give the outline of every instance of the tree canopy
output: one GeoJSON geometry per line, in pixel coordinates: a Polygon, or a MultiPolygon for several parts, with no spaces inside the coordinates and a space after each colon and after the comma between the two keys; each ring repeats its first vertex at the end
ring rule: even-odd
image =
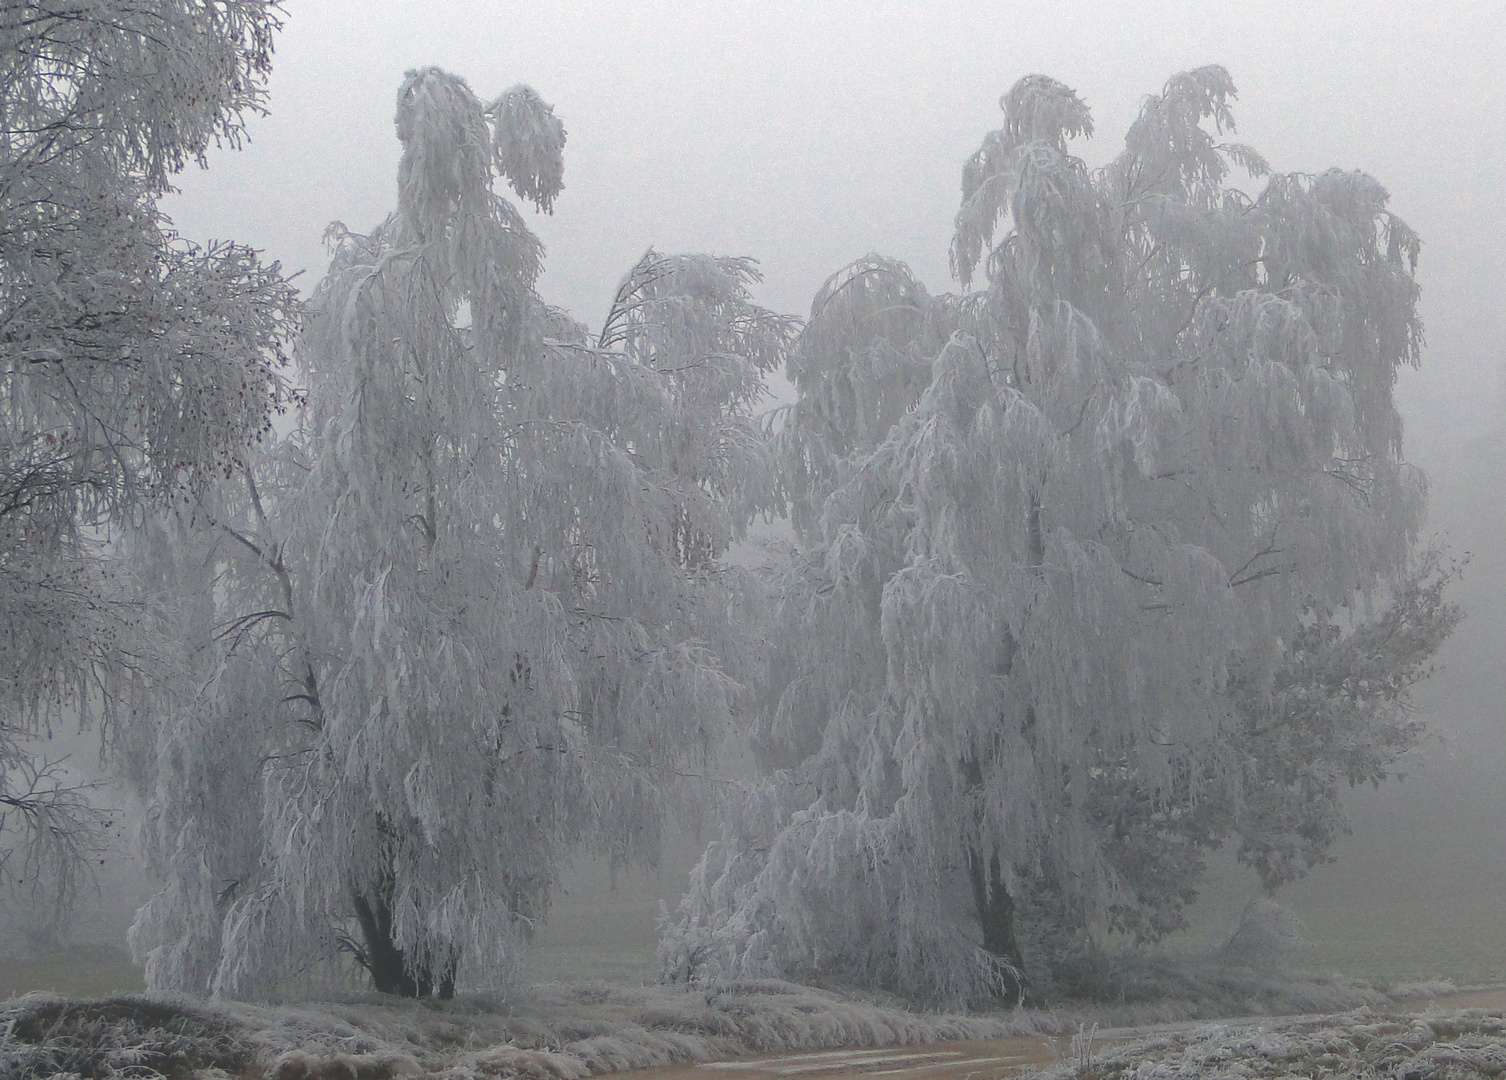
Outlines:
{"type": "Polygon", "coordinates": [[[752,259],[648,252],[622,277],[599,332],[539,296],[543,248],[501,186],[550,214],[564,189],[565,126],[533,88],[516,85],[489,102],[437,67],[409,72],[396,96],[397,208],[366,234],[330,225],[331,267],[306,305],[250,248],[182,242],[155,206],[174,174],[262,109],[277,3],[61,0],[0,15],[0,871],[66,893],[96,820],[53,763],[30,761],[21,743],[66,715],[123,717],[115,748],[148,803],[144,846],[161,884],[130,932],[152,991],[245,996],[369,975],[376,989],[417,997],[506,984],[572,853],[654,860],[667,817],[702,797],[724,738],[742,727],[763,771],[703,858],[661,945],[670,978],[773,976],[847,981],[957,1005],[1050,995],[1072,962],[1112,937],[1149,943],[1182,926],[1210,850],[1228,842],[1272,889],[1322,861],[1344,824],[1342,786],[1383,781],[1423,733],[1409,696],[1460,615],[1444,594],[1451,567],[1416,548],[1426,492],[1405,458],[1393,390],[1399,368],[1420,362],[1416,237],[1364,173],[1276,174],[1256,151],[1232,141],[1234,84],[1218,66],[1182,73],[1145,101],[1116,159],[1095,170],[1072,152],[1094,123],[1074,90],[1044,75],[1023,78],[1000,100],[1004,122],[965,164],[950,254],[964,294],[933,295],[901,261],[868,254],[826,281],[804,326],[755,304],[752,259]],[[727,557],[755,514],[789,514],[797,544],[761,583],[727,557]],[[756,415],[769,374],[783,365],[798,397],[765,428],[756,415]],[[283,382],[292,351],[306,391],[283,382]]]}
{"type": "Polygon", "coordinates": [[[1321,860],[1343,821],[1336,791],[1345,783],[1380,781],[1421,732],[1406,695],[1459,615],[1440,593],[1446,573],[1412,555],[1423,512],[1423,481],[1405,462],[1392,392],[1398,368],[1420,360],[1416,235],[1386,208],[1387,192],[1365,173],[1274,174],[1255,150],[1229,141],[1234,85],[1219,66],[1179,74],[1146,101],[1110,165],[1091,171],[1069,146],[1094,130],[1088,109],[1071,89],[1043,75],[1024,78],[1000,100],[1005,122],[966,163],[951,255],[955,274],[985,287],[962,296],[931,296],[902,263],[870,255],[832,277],[819,293],[788,369],[799,395],[778,435],[783,486],[800,544],[780,582],[771,679],[753,737],[769,771],[704,857],[662,946],[669,975],[832,977],[956,1002],[1012,999],[1049,986],[1054,958],[1117,933],[1145,942],[1181,926],[1209,849],[1231,838],[1272,885],[1321,860]],[[1231,181],[1234,168],[1264,185],[1253,196],[1231,181]]]}
{"type": "Polygon", "coordinates": [[[758,270],[746,259],[646,254],[624,278],[599,336],[536,295],[542,249],[496,180],[548,210],[562,189],[564,129],[533,89],[517,86],[486,106],[461,79],[433,68],[410,72],[398,93],[399,208],[368,235],[331,226],[334,262],[313,297],[299,353],[310,383],[298,430],[231,488],[169,526],[183,637],[199,646],[197,692],[161,724],[152,768],[151,853],[167,885],[141,912],[132,936],[153,990],[241,995],[341,974],[344,953],[368,970],[379,990],[420,996],[507,982],[568,854],[588,848],[620,861],[653,857],[674,796],[703,773],[741,692],[732,619],[741,586],[719,558],[768,490],[768,455],[751,412],[765,373],[784,361],[790,325],[749,300],[758,270]]]}
{"type": "Polygon", "coordinates": [[[239,144],[246,113],[261,110],[279,9],[265,0],[139,4],[108,0],[8,4],[0,15],[0,882],[12,874],[64,901],[97,822],[83,796],[51,762],[33,760],[22,743],[61,718],[117,709],[123,683],[150,667],[152,648],[103,545],[147,506],[203,487],[247,458],[287,398],[280,372],[296,300],[276,265],[263,265],[249,248],[228,243],[199,248],[176,237],[155,204],[176,173],[214,143],[239,144]]]}

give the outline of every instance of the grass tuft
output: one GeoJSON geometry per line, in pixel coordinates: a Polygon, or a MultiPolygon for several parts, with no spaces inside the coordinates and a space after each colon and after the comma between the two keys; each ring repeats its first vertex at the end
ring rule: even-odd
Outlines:
{"type": "Polygon", "coordinates": [[[110,1080],[117,1077],[161,1077],[182,1080],[201,1070],[216,1069],[234,1075],[243,1075],[257,1057],[255,1047],[245,1039],[242,1026],[215,1012],[176,1002],[122,996],[98,1001],[75,1001],[50,995],[32,994],[0,1005],[0,1074],[15,1080],[30,1080],[65,1075],[90,1080],[110,1080]]]}

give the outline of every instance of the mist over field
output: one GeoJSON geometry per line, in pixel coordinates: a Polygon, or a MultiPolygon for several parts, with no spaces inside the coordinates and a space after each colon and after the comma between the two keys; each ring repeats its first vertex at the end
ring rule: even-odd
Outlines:
{"type": "MultiPolygon", "coordinates": [[[[89,664],[171,653],[171,676],[85,692],[116,707],[103,763],[97,726],[80,734],[67,673],[22,690],[54,703],[49,734],[16,720],[18,756],[62,757],[107,817],[72,914],[56,920],[20,874],[0,898],[0,993],[141,989],[168,992],[265,999],[301,979],[428,998],[490,983],[784,978],[892,991],[957,1008],[1066,995],[1089,937],[1216,955],[1265,895],[1301,920],[1289,964],[1388,986],[1436,977],[1471,986],[1506,982],[1506,569],[1505,162],[1506,11],[1499,3],[1216,6],[1127,0],[1015,9],[980,3],[407,3],[286,0],[261,101],[226,100],[245,130],[207,125],[179,173],[123,149],[131,207],[157,202],[181,238],[226,261],[164,308],[205,335],[180,353],[214,359],[197,443],[172,428],[171,465],[84,479],[58,543],[75,559],[119,520],[138,530],[112,548],[148,587],[152,638],[109,629],[89,664]],[[1340,730],[1320,746],[1258,740],[1306,715],[1340,730]],[[1268,486],[1238,470],[1233,439],[1270,450],[1268,486]],[[1369,631],[1365,687],[1328,677],[1369,631]],[[139,530],[150,488],[191,492],[139,530]],[[1178,372],[1214,357],[1233,374],[1193,387],[1178,372]],[[1285,516],[1327,474],[1349,487],[1285,516]],[[1071,566],[1075,591],[1018,582],[1071,566]],[[1132,304],[1093,276],[1110,264],[1133,286],[1132,304]],[[984,701],[1006,735],[957,716],[984,701]],[[240,448],[265,432],[275,451],[246,465],[240,448]],[[1430,549],[1442,568],[1417,572],[1407,553],[1430,549]],[[1259,733],[1231,750],[1220,723],[1259,733]],[[1197,499],[1150,488],[1173,474],[1197,499]]],[[[19,493],[54,475],[41,440],[68,427],[22,387],[20,334],[6,337],[4,450],[19,493]]],[[[0,303],[31,318],[33,295],[73,296],[67,275],[26,265],[0,303]]],[[[2,653],[25,670],[89,637],[82,618],[2,653]]],[[[97,355],[131,357],[128,327],[97,355]]],[[[18,641],[34,608],[6,607],[18,641]]]]}

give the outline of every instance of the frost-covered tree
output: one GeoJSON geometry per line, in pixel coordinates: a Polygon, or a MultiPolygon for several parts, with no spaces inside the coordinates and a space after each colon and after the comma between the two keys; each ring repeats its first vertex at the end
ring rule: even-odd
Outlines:
{"type": "Polygon", "coordinates": [[[1272,885],[1320,860],[1343,821],[1338,788],[1381,778],[1421,733],[1406,696],[1459,615],[1441,596],[1443,573],[1410,560],[1424,505],[1421,480],[1404,462],[1392,390],[1398,367],[1419,361],[1415,235],[1386,209],[1387,192],[1362,172],[1272,176],[1254,150],[1223,141],[1235,88],[1221,67],[1181,74],[1145,102],[1114,162],[1094,172],[1068,149],[1093,123],[1075,92],[1048,77],[1023,78],[1001,101],[1006,121],[965,165],[952,266],[965,285],[981,269],[987,287],[962,297],[931,297],[900,263],[869,256],[833,277],[819,293],[789,370],[800,396],[778,438],[800,548],[780,583],[770,697],[753,734],[770,771],[703,859],[662,947],[670,976],[791,975],[890,987],[952,1001],[1012,1000],[1049,979],[1053,956],[1117,933],[1148,942],[1181,925],[1207,851],[1230,837],[1272,885]],[[1231,164],[1266,182],[1255,197],[1228,183],[1231,164]]]}
{"type": "Polygon", "coordinates": [[[192,0],[55,0],[0,6],[0,881],[22,878],[32,903],[65,901],[99,825],[85,795],[54,762],[32,759],[23,744],[61,719],[116,709],[123,678],[141,675],[149,659],[124,589],[103,552],[118,525],[157,502],[194,489],[245,459],[283,400],[278,371],[294,298],[275,265],[263,266],[248,248],[227,244],[198,248],[175,237],[154,203],[176,173],[214,143],[239,143],[244,113],[260,109],[279,10],[266,0],[234,0],[208,5],[192,0]],[[51,884],[50,898],[30,890],[51,884]]]}
{"type": "Polygon", "coordinates": [[[784,361],[790,325],[749,300],[757,270],[745,259],[646,254],[623,281],[602,332],[595,336],[535,295],[542,250],[513,204],[492,190],[497,178],[545,210],[562,189],[564,128],[533,90],[518,86],[486,107],[459,78],[430,68],[409,73],[398,95],[396,129],[402,144],[397,211],[366,236],[333,225],[334,263],[313,296],[300,352],[310,387],[301,426],[236,492],[222,491],[162,527],[173,531],[183,635],[199,649],[199,693],[159,730],[149,840],[166,887],[141,912],[132,935],[153,990],[243,995],[364,966],[379,990],[421,996],[507,982],[526,931],[544,914],[561,862],[584,845],[619,861],[654,856],[671,796],[702,772],[740,693],[730,614],[740,590],[719,557],[770,488],[768,452],[750,412],[766,373],[784,361]]]}

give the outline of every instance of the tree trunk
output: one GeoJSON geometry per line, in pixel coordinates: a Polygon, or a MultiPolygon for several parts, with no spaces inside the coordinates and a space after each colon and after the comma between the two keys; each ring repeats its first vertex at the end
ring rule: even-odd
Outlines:
{"type": "Polygon", "coordinates": [[[977,915],[983,935],[982,948],[995,959],[1000,979],[999,995],[1004,1004],[1011,1006],[1023,1003],[1027,992],[1027,982],[1015,935],[1014,922],[1014,901],[1006,887],[998,856],[985,857],[974,849],[968,853],[968,864],[977,915]]]}
{"type": "Polygon", "coordinates": [[[391,906],[394,886],[391,874],[387,872],[369,894],[353,891],[352,901],[364,944],[351,950],[356,959],[370,974],[376,991],[411,998],[437,997],[445,1001],[454,997],[457,958],[452,954],[448,956],[436,979],[434,965],[430,959],[414,962],[396,943],[393,937],[391,906]]]}

